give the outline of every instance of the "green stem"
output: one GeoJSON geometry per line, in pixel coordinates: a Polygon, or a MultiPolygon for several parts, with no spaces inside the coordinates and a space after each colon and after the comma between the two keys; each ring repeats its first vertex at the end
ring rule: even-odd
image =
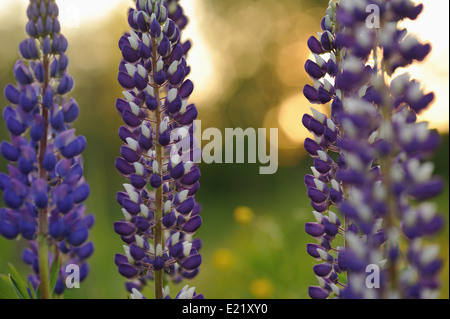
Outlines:
{"type": "MultiPolygon", "coordinates": [[[[386,199],[387,207],[386,218],[383,220],[384,228],[388,237],[388,244],[387,249],[391,248],[392,243],[389,242],[389,237],[391,232],[395,230],[396,227],[395,222],[395,199],[392,193],[392,184],[391,180],[392,164],[390,155],[380,159],[380,168],[383,175],[383,180],[387,198],[386,199]]],[[[396,260],[390,260],[389,271],[389,275],[391,287],[394,292],[397,288],[397,273],[398,273],[396,260]]],[[[389,105],[384,105],[382,112],[383,121],[390,123],[392,114],[391,114],[389,105]]],[[[384,79],[384,70],[383,72],[383,81],[384,79]]]]}
{"type": "Polygon", "coordinates": [[[39,224],[40,232],[37,239],[38,245],[39,271],[40,279],[40,283],[41,299],[51,299],[50,283],[49,276],[48,246],[47,237],[48,228],[47,219],[47,211],[45,209],[39,212],[39,218],[40,222],[39,224]]]}
{"type": "MultiPolygon", "coordinates": [[[[50,300],[51,296],[49,274],[49,269],[48,250],[49,250],[47,238],[48,234],[48,207],[38,210],[39,217],[38,230],[38,239],[37,237],[38,247],[39,269],[40,280],[41,298],[50,300]]],[[[38,151],[38,159],[39,163],[38,172],[39,178],[47,180],[47,174],[45,168],[43,167],[43,163],[45,152],[47,146],[48,132],[48,110],[41,105],[42,109],[42,115],[44,119],[44,134],[39,144],[38,151]]],[[[42,90],[42,94],[44,94],[49,84],[49,57],[44,54],[43,61],[43,65],[45,74],[45,78],[42,90]]]]}
{"type": "MultiPolygon", "coordinates": [[[[163,232],[162,225],[163,191],[163,186],[161,186],[155,190],[155,222],[156,224],[154,230],[154,248],[156,253],[158,245],[164,248],[163,232]]],[[[159,143],[161,119],[160,88],[153,80],[153,88],[155,93],[155,97],[158,102],[158,106],[155,111],[156,123],[155,131],[156,129],[156,159],[160,173],[162,173],[163,161],[163,147],[159,143]]],[[[163,270],[154,271],[155,292],[155,299],[163,299],[163,270]]],[[[157,44],[155,40],[152,40],[152,71],[154,76],[156,72],[157,58],[157,44]]]]}
{"type": "MultiPolygon", "coordinates": [[[[344,215],[343,217],[344,219],[344,235],[343,233],[344,241],[344,249],[345,251],[348,247],[347,231],[349,226],[349,221],[348,217],[344,215]]],[[[336,62],[339,68],[342,66],[344,58],[344,52],[341,52],[341,50],[335,50],[336,62]]],[[[349,196],[349,192],[346,186],[342,184],[343,194],[343,198],[348,201],[349,196]]],[[[349,271],[345,271],[346,284],[348,287],[350,279],[349,272],[349,271]]],[[[344,106],[345,104],[345,97],[343,94],[341,97],[341,101],[344,106]]],[[[342,137],[343,135],[344,137],[345,132],[341,129],[340,133],[342,137]]],[[[338,24],[336,27],[338,28],[338,24]]],[[[335,2],[338,3],[338,1],[335,2]]]]}
{"type": "MultiPolygon", "coordinates": [[[[389,237],[392,231],[396,231],[396,218],[395,214],[396,208],[395,199],[393,195],[392,188],[391,174],[392,170],[392,156],[385,156],[380,159],[380,169],[383,177],[383,181],[386,192],[386,199],[387,209],[386,216],[383,220],[383,227],[385,230],[388,237],[388,245],[386,245],[388,251],[391,247],[392,243],[390,243],[389,237]]],[[[386,65],[378,56],[378,31],[374,49],[374,62],[381,79],[382,90],[385,94],[383,103],[381,106],[381,112],[383,124],[380,130],[381,137],[384,137],[383,129],[390,131],[392,131],[391,121],[392,123],[392,106],[390,103],[389,91],[386,82],[386,65]]],[[[393,292],[397,291],[398,268],[397,260],[390,260],[389,271],[390,286],[393,292]]]]}

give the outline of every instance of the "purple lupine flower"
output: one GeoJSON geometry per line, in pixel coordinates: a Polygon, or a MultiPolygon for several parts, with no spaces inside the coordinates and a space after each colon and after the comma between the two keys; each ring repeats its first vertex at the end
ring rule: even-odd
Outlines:
{"type": "Polygon", "coordinates": [[[28,278],[35,290],[40,283],[41,298],[49,298],[53,288],[49,286],[49,266],[55,258],[61,258],[61,267],[56,285],[53,292],[62,295],[65,287],[65,265],[76,264],[80,266],[80,279],[82,280],[88,275],[89,267],[85,260],[94,252],[93,244],[87,241],[89,230],[95,222],[93,216],[86,214],[86,208],[83,203],[89,195],[89,187],[84,178],[81,154],[87,145],[84,136],[77,136],[71,127],[79,112],[79,107],[75,100],[66,96],[74,87],[74,81],[67,71],[68,59],[65,53],[68,46],[67,39],[62,35],[58,17],[58,7],[54,0],[30,0],[27,12],[29,20],[25,27],[29,37],[18,46],[21,57],[14,66],[14,74],[17,81],[16,85],[8,84],[5,89],[5,96],[10,104],[4,108],[3,116],[12,141],[2,141],[0,148],[1,154],[9,161],[8,168],[9,174],[0,173],[0,187],[6,207],[0,209],[0,234],[9,240],[21,236],[30,241],[30,248],[23,251],[23,259],[35,272],[28,278]]]}
{"type": "MultiPolygon", "coordinates": [[[[115,262],[121,275],[127,278],[126,289],[133,294],[133,298],[142,298],[141,290],[150,280],[154,281],[156,299],[169,298],[168,288],[163,288],[163,276],[176,283],[184,278],[191,279],[198,273],[202,258],[199,253],[201,241],[192,237],[201,225],[201,207],[193,198],[199,187],[200,170],[195,163],[200,151],[194,148],[193,136],[197,111],[195,105],[187,103],[194,87],[192,82],[185,77],[191,72],[185,58],[191,46],[189,41],[181,43],[181,30],[187,25],[187,19],[178,1],[138,0],[135,8],[130,9],[128,19],[131,30],[120,39],[119,44],[123,57],[119,70],[118,81],[125,90],[123,99],[117,99],[116,106],[126,125],[119,128],[119,136],[125,144],[121,148],[121,157],[116,159],[116,169],[130,181],[124,185],[125,192],[117,192],[117,201],[123,208],[124,219],[114,223],[114,230],[125,241],[124,254],[116,254],[115,262]]],[[[187,293],[182,290],[181,295],[196,298],[203,297],[192,292],[187,293]]]]}
{"type": "Polygon", "coordinates": [[[433,101],[434,93],[423,93],[419,83],[405,73],[395,77],[389,83],[386,79],[398,69],[424,59],[430,50],[429,44],[422,44],[397,24],[405,18],[416,19],[424,6],[412,4],[409,0],[397,1],[359,1],[343,0],[336,2],[331,1],[321,25],[323,31],[318,38],[311,37],[307,43],[315,58],[315,62],[309,60],[304,67],[314,82],[314,86],[306,85],[303,92],[311,103],[325,104],[331,101],[331,117],[313,110],[313,116],[304,114],[303,125],[313,133],[314,139],[305,140],[305,149],[314,159],[313,175],[306,175],[305,180],[317,223],[306,223],[305,231],[318,240],[317,244],[308,244],[307,252],[321,262],[313,268],[320,285],[308,288],[311,298],[418,298],[435,297],[439,284],[437,276],[443,263],[437,258],[439,250],[435,245],[422,246],[420,238],[433,236],[442,227],[443,219],[437,214],[434,205],[425,201],[435,196],[443,189],[443,183],[437,178],[432,177],[433,165],[424,160],[439,144],[439,135],[428,129],[426,123],[416,123],[417,115],[433,101]],[[376,265],[380,270],[380,289],[370,289],[366,285],[368,265],[376,265]],[[370,5],[378,5],[380,28],[371,28],[367,20],[370,16],[366,9],[370,5]],[[343,236],[344,246],[333,248],[331,244],[337,234],[343,236]],[[407,245],[406,260],[402,260],[401,243],[407,245]],[[344,218],[343,225],[333,211],[336,207],[344,218]]]}

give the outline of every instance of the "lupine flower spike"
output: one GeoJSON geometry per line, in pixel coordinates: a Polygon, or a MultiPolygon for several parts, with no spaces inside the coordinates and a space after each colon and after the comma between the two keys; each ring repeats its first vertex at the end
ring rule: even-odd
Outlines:
{"type": "MultiPolygon", "coordinates": [[[[143,287],[153,280],[156,299],[170,298],[168,286],[164,286],[163,279],[178,283],[184,278],[191,279],[198,273],[202,258],[199,253],[201,241],[192,237],[203,222],[200,216],[201,206],[195,202],[194,196],[199,188],[200,171],[195,163],[199,155],[193,140],[194,124],[197,114],[196,106],[187,102],[194,89],[192,81],[186,79],[191,70],[186,61],[186,56],[191,46],[190,41],[181,43],[181,33],[188,21],[178,1],[146,0],[137,0],[134,8],[130,9],[128,19],[131,30],[120,39],[119,44],[123,59],[119,67],[118,81],[125,90],[122,97],[116,101],[116,108],[126,124],[119,129],[119,135],[124,143],[120,150],[121,156],[116,159],[116,169],[130,181],[124,185],[124,191],[117,192],[117,201],[123,208],[123,220],[114,223],[114,231],[120,235],[125,244],[123,254],[116,254],[115,260],[119,273],[130,280],[125,285],[132,298],[144,298],[141,292],[143,287]]],[[[195,288],[184,287],[175,298],[204,298],[201,294],[195,294],[195,288]]]]}
{"type": "Polygon", "coordinates": [[[17,81],[17,85],[9,84],[5,89],[5,96],[10,104],[3,110],[3,117],[11,137],[11,142],[3,141],[0,147],[2,156],[9,161],[8,168],[9,174],[0,173],[0,187],[6,207],[0,209],[0,234],[9,240],[20,236],[28,240],[31,248],[23,250],[23,260],[32,267],[34,273],[28,277],[32,291],[27,292],[34,297],[39,285],[41,298],[50,298],[52,293],[62,294],[65,288],[65,265],[74,264],[79,266],[81,282],[88,275],[89,267],[85,261],[93,252],[94,247],[91,242],[86,242],[94,220],[93,215],[86,215],[86,208],[83,203],[89,195],[89,187],[83,177],[83,165],[81,155],[87,144],[84,136],[76,136],[72,124],[78,116],[79,108],[75,100],[67,96],[74,86],[74,79],[68,74],[67,39],[62,35],[58,15],[58,7],[54,0],[30,0],[27,11],[28,21],[25,28],[28,38],[19,45],[20,58],[14,66],[14,74],[17,81]],[[53,261],[57,264],[59,259],[61,267],[55,287],[50,287],[49,278],[49,268],[53,261]]]}
{"type": "Polygon", "coordinates": [[[305,69],[315,83],[304,87],[304,96],[313,104],[331,104],[330,117],[313,109],[313,115],[304,114],[303,124],[315,137],[305,140],[305,149],[314,159],[313,174],[304,176],[316,221],[305,225],[306,232],[318,241],[307,245],[307,252],[320,262],[312,268],[320,284],[308,288],[311,298],[437,298],[439,284],[438,275],[443,262],[438,258],[439,246],[424,243],[421,239],[433,237],[443,226],[443,218],[437,214],[435,206],[427,201],[441,192],[444,183],[433,175],[433,165],[425,160],[439,145],[439,134],[427,128],[427,123],[417,121],[417,115],[431,104],[434,98],[434,93],[424,93],[420,83],[401,70],[416,61],[423,61],[431,49],[430,44],[422,44],[398,24],[405,19],[415,20],[423,9],[422,4],[416,5],[409,0],[360,0],[330,1],[319,38],[312,37],[307,41],[315,61],[307,60],[305,69]],[[380,269],[379,288],[375,289],[366,283],[368,266],[380,269]],[[338,236],[341,246],[332,245],[338,236]],[[374,17],[368,8],[376,8],[374,17]]]}

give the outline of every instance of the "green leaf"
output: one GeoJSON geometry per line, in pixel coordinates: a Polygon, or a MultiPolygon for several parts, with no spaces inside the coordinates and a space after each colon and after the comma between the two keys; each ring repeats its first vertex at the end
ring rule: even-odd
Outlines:
{"type": "Polygon", "coordinates": [[[16,294],[17,298],[22,299],[26,299],[26,294],[24,295],[21,288],[17,282],[11,274],[9,274],[9,278],[10,282],[15,294],[16,294]]]}
{"type": "Polygon", "coordinates": [[[28,296],[27,289],[26,291],[26,286],[27,286],[25,282],[20,275],[20,274],[17,270],[12,263],[8,263],[9,268],[10,266],[11,273],[14,278],[21,289],[22,293],[26,296],[28,296]]]}
{"type": "Polygon", "coordinates": [[[37,299],[36,293],[31,283],[31,281],[28,281],[28,288],[32,295],[32,299],[37,299]]]}
{"type": "Polygon", "coordinates": [[[59,259],[53,261],[50,271],[50,290],[53,294],[54,293],[54,289],[57,281],[60,267],[60,258],[57,258],[59,259]]]}
{"type": "Polygon", "coordinates": [[[36,291],[36,299],[41,299],[41,288],[40,284],[39,284],[36,291]]]}
{"type": "Polygon", "coordinates": [[[0,299],[15,299],[17,298],[11,286],[8,276],[4,275],[5,274],[0,274],[0,299]]]}
{"type": "Polygon", "coordinates": [[[339,282],[345,284],[347,283],[347,276],[346,272],[342,272],[341,274],[338,274],[339,282]]]}

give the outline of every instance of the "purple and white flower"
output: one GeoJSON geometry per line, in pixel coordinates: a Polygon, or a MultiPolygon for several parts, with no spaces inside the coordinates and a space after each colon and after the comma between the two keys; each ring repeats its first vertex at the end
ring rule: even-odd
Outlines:
{"type": "Polygon", "coordinates": [[[313,115],[304,114],[303,124],[313,135],[314,139],[305,139],[305,149],[314,159],[313,174],[305,176],[305,182],[317,222],[305,224],[306,233],[317,239],[317,243],[307,245],[307,252],[322,263],[313,267],[320,286],[309,287],[309,293],[312,298],[424,298],[435,297],[439,287],[438,275],[442,265],[436,246],[423,244],[420,238],[432,238],[443,226],[443,218],[437,214],[435,206],[427,201],[441,192],[443,184],[439,178],[433,177],[433,165],[425,160],[439,145],[439,136],[423,122],[417,122],[417,114],[428,107],[434,99],[434,93],[425,93],[418,81],[410,79],[410,74],[400,72],[415,61],[423,61],[431,49],[430,44],[422,44],[398,24],[404,19],[416,19],[424,7],[408,0],[368,1],[330,1],[319,38],[311,37],[307,44],[316,59],[306,61],[305,68],[315,85],[304,86],[304,95],[312,104],[331,104],[330,117],[313,109],[313,115]],[[376,265],[380,270],[381,289],[371,289],[365,285],[366,271],[368,265],[376,265]],[[376,5],[379,9],[380,28],[368,28],[369,12],[365,9],[370,5],[376,5]],[[336,236],[341,237],[341,246],[332,247],[336,236]],[[340,212],[342,223],[335,213],[340,212]]]}
{"type": "MultiPolygon", "coordinates": [[[[198,273],[202,258],[199,253],[201,241],[192,237],[203,222],[200,216],[201,207],[195,200],[195,194],[199,188],[200,171],[196,164],[198,153],[193,140],[194,122],[198,114],[195,105],[188,102],[194,88],[193,82],[186,78],[191,72],[185,58],[191,46],[189,41],[181,43],[181,33],[188,21],[178,1],[137,0],[135,8],[130,9],[128,19],[131,30],[120,39],[119,44],[123,57],[119,67],[118,81],[124,89],[123,98],[117,99],[116,108],[126,124],[119,129],[119,135],[124,144],[121,148],[121,156],[116,161],[116,169],[130,181],[124,185],[124,191],[117,192],[117,201],[122,206],[123,220],[114,223],[114,230],[125,242],[123,254],[116,254],[115,260],[119,273],[130,280],[125,287],[135,297],[140,297],[139,292],[150,279],[154,281],[156,299],[170,298],[163,286],[163,277],[174,282],[180,282],[183,278],[191,279],[198,273]]],[[[182,296],[203,297],[190,292],[181,291],[182,296]]]]}

